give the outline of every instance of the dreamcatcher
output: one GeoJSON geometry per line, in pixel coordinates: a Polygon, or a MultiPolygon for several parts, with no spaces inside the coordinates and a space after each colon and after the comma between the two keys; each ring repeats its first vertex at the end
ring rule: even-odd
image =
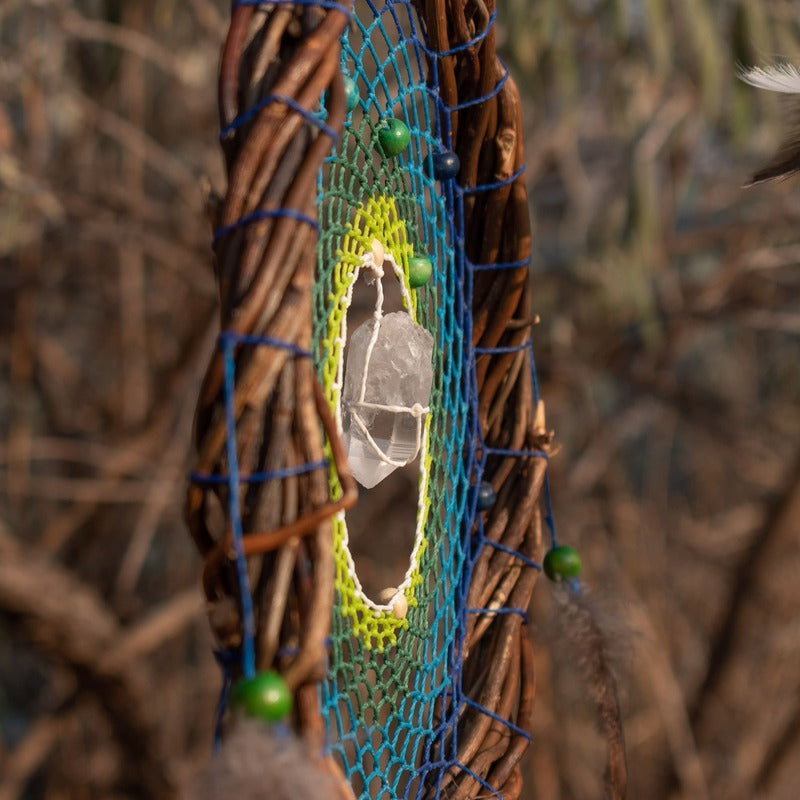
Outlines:
{"type": "MultiPolygon", "coordinates": [[[[521,791],[520,759],[529,742],[534,695],[532,648],[524,623],[542,552],[540,494],[545,493],[549,438],[534,376],[528,272],[530,245],[519,96],[495,49],[495,3],[442,0],[339,3],[332,0],[260,3],[235,1],[220,70],[221,137],[230,185],[216,212],[215,248],[223,329],[201,391],[196,424],[197,461],[187,496],[187,521],[204,561],[204,589],[232,704],[269,721],[289,720],[323,770],[339,778],[339,791],[366,798],[517,798],[521,791]],[[417,471],[418,487],[413,543],[401,583],[377,598],[364,591],[351,554],[347,511],[355,501],[358,483],[369,488],[408,464],[417,471]],[[360,326],[349,322],[353,295],[360,285],[375,298],[371,314],[360,326]]],[[[552,577],[574,578],[581,567],[574,550],[553,547],[545,564],[552,577]]]]}

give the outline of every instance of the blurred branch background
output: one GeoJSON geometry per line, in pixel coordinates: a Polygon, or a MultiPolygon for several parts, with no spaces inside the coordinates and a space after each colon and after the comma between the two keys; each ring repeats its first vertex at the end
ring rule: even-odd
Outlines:
{"type": "MultiPolygon", "coordinates": [[[[800,794],[800,197],[797,180],[741,189],[781,138],[778,99],[737,82],[736,65],[800,60],[800,2],[786,0],[509,0],[499,9],[503,50],[526,100],[527,167],[536,249],[537,356],[543,396],[562,451],[552,461],[551,480],[560,539],[582,549],[589,598],[604,626],[621,685],[633,798],[794,798],[800,794]]],[[[201,370],[213,341],[216,309],[201,179],[221,187],[215,111],[216,65],[228,7],[223,0],[5,0],[0,8],[0,375],[0,799],[171,797],[176,780],[207,753],[218,676],[202,611],[198,563],[180,517],[193,409],[201,370]]],[[[590,697],[560,624],[550,585],[539,584],[531,626],[537,652],[537,725],[527,775],[532,799],[600,798],[604,755],[590,697]]],[[[383,571],[378,552],[362,554],[358,569],[383,571]]],[[[394,513],[377,499],[367,513],[391,520],[394,513]]]]}

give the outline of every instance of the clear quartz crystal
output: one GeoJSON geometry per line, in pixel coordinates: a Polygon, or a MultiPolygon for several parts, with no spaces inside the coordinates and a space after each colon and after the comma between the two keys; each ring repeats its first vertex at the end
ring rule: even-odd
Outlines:
{"type": "Polygon", "coordinates": [[[387,314],[381,319],[379,332],[367,365],[367,352],[376,322],[371,319],[359,326],[351,336],[346,360],[342,404],[343,437],[350,467],[356,480],[367,489],[381,482],[400,465],[408,463],[416,457],[421,439],[418,435],[418,420],[410,413],[379,408],[358,406],[365,369],[367,375],[363,402],[385,406],[396,406],[410,409],[416,405],[428,407],[433,376],[432,364],[433,338],[429,332],[415,324],[408,313],[400,311],[387,314]],[[356,416],[361,420],[375,443],[385,456],[398,464],[390,464],[382,461],[356,421],[356,416]]]}

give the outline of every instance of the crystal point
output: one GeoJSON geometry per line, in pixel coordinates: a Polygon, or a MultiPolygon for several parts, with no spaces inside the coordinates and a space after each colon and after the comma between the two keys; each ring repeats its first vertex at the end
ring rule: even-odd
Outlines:
{"type": "Polygon", "coordinates": [[[401,311],[385,315],[381,320],[376,340],[369,355],[368,351],[377,322],[371,318],[352,333],[346,360],[342,401],[344,442],[350,467],[356,480],[367,489],[375,486],[400,466],[410,462],[416,457],[419,447],[424,419],[402,410],[428,406],[433,378],[432,360],[433,338],[429,332],[415,324],[408,313],[401,311]],[[376,445],[385,458],[396,463],[387,463],[375,449],[376,445]],[[362,384],[365,393],[361,399],[362,384]]]}

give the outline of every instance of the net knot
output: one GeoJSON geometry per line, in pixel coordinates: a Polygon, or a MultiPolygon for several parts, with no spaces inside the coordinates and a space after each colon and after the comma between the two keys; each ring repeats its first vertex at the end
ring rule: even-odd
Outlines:
{"type": "Polygon", "coordinates": [[[416,419],[419,419],[425,416],[428,412],[429,408],[418,403],[414,403],[408,410],[411,415],[416,419]]]}

